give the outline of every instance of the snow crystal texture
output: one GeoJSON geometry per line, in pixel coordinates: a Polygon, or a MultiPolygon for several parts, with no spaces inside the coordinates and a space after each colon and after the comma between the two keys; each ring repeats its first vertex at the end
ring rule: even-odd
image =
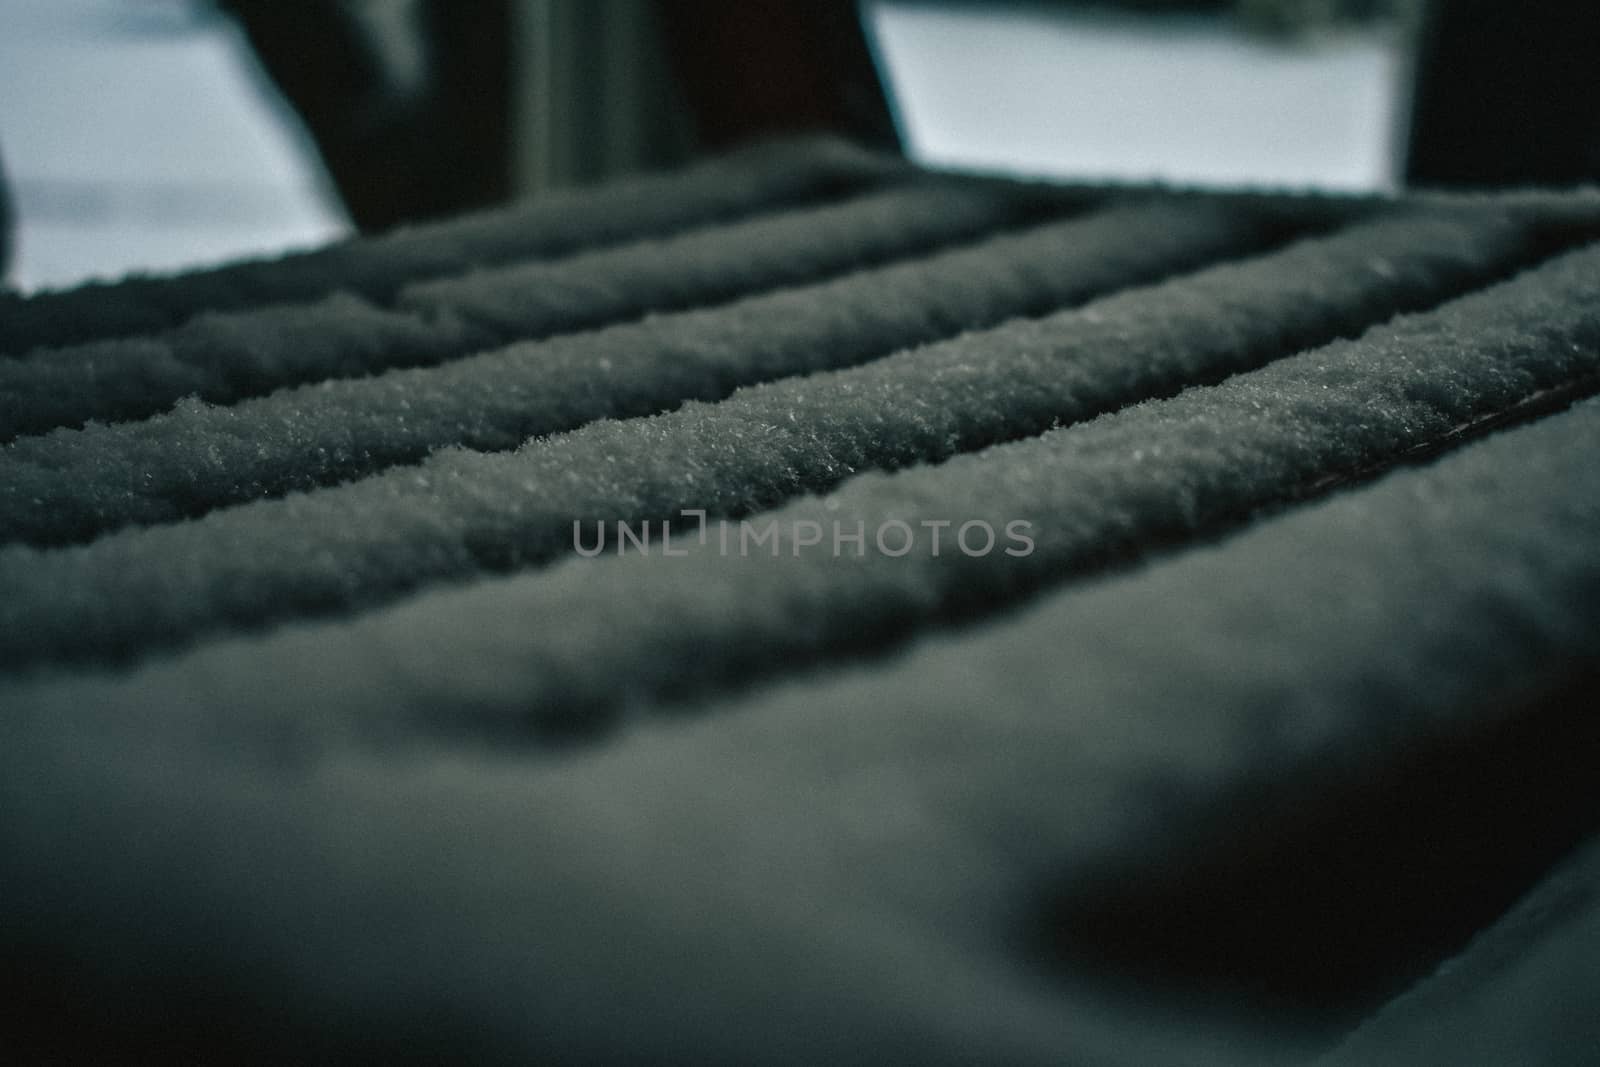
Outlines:
{"type": "Polygon", "coordinates": [[[826,139],[764,145],[689,168],[276,260],[0,301],[0,955],[17,966],[0,1043],[58,1059],[218,1059],[1186,1064],[1580,1062],[1595,1040],[1596,877],[1600,575],[1600,197],[1585,191],[1352,199],[1069,187],[933,175],[826,139]]]}

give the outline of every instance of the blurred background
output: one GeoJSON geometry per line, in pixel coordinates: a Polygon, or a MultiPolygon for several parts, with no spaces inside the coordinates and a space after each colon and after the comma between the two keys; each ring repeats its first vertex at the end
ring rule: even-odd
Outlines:
{"type": "Polygon", "coordinates": [[[1102,0],[312,0],[0,0],[0,255],[7,284],[26,290],[273,253],[663,166],[760,137],[826,129],[929,164],[1076,179],[1389,192],[1411,185],[1571,184],[1600,176],[1600,111],[1595,98],[1600,6],[1591,0],[1102,0]]]}

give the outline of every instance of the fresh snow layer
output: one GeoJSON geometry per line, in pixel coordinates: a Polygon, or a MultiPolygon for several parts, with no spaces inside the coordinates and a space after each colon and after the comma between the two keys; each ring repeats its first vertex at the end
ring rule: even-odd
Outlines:
{"type": "Polygon", "coordinates": [[[472,275],[411,308],[385,309],[351,293],[337,292],[315,302],[202,314],[169,331],[35,353],[30,359],[0,360],[0,439],[98,420],[138,418],[164,410],[186,395],[224,403],[291,385],[443,362],[497,342],[583,328],[667,309],[724,301],[744,292],[804,281],[971,238],[1041,210],[1026,187],[936,182],[899,186],[818,207],[808,207],[576,255],[555,265],[517,267],[508,279],[497,272],[472,275]],[[468,297],[482,285],[485,306],[514,305],[517,314],[498,321],[468,297]]]}
{"type": "MultiPolygon", "coordinates": [[[[1038,549],[1024,559],[953,554],[844,562],[813,551],[757,567],[731,567],[716,552],[692,550],[688,560],[621,555],[464,592],[446,625],[526,611],[525,634],[549,634],[550,664],[536,708],[580,709],[613,702],[633,687],[678,683],[688,666],[703,681],[890,637],[930,615],[978,608],[1021,586],[1054,580],[1113,554],[1199,533],[1443,439],[1459,428],[1600,372],[1600,310],[1588,297],[1600,282],[1600,245],[1557,257],[1513,280],[1208,386],[932,466],[857,476],[826,500],[804,499],[775,515],[781,524],[925,521],[1031,522],[1038,549]],[[657,674],[636,680],[593,653],[600,638],[661,649],[638,660],[657,674]],[[670,630],[656,626],[657,608],[677,618],[670,630]]],[[[572,548],[575,523],[678,518],[683,508],[739,516],[839,483],[861,468],[910,465],[1046,428],[1237,369],[1247,329],[1266,333],[1251,364],[1278,355],[1284,325],[1251,306],[1207,340],[1183,321],[1171,332],[1166,365],[1146,347],[1137,363],[1095,343],[1083,351],[1111,357],[1072,376],[1073,359],[1051,360],[1045,344],[1059,320],[1026,324],[995,348],[979,333],[895,361],[754,388],[718,405],[691,404],[658,419],[603,422],[499,455],[448,449],[421,465],[329,490],[223,510],[187,523],[128,531],[66,550],[0,549],[0,657],[13,668],[56,662],[121,660],[232,627],[365,607],[428,583],[547,559],[572,548]],[[1140,370],[1153,376],[1119,392],[1117,375],[1140,370]],[[1011,375],[985,364],[1006,354],[1011,375]]],[[[1291,320],[1310,307],[1309,294],[1284,309],[1291,320]]]]}
{"type": "Polygon", "coordinates": [[[756,146],[674,173],[639,177],[588,190],[555,193],[536,200],[438,222],[417,225],[308,252],[164,277],[139,277],[23,297],[0,293],[0,355],[22,355],[30,350],[166,329],[201,313],[311,300],[341,289],[384,303],[404,284],[496,263],[556,256],[726,220],[783,205],[824,198],[902,176],[905,167],[830,139],[756,146]]]}
{"type": "Polygon", "coordinates": [[[1595,799],[1600,582],[1600,243],[1595,192],[1420,195],[1389,201],[1037,186],[926,174],[827,142],[809,142],[276,262],[0,303],[0,346],[52,344],[0,359],[7,443],[0,454],[0,951],[11,965],[0,1041],[14,1059],[367,1061],[833,1063],[1201,1064],[1580,1061],[1593,1043],[1594,869],[1595,799]]]}
{"type": "MultiPolygon", "coordinates": [[[[457,1031],[396,1022],[389,1007],[404,1002],[406,1018],[455,1019],[487,1057],[617,1058],[647,1041],[655,1054],[726,1061],[766,1057],[779,1033],[791,1059],[865,1060],[866,1050],[927,1062],[1260,1063],[1267,1051],[1250,1040],[1178,1033],[1157,1014],[1119,1015],[1084,981],[1050,983],[1014,964],[1041,897],[1066,915],[1106,871],[1164,876],[1166,851],[1225,846],[1256,831],[1240,800],[1292,825],[1316,790],[1359,789],[1362,772],[1492,727],[1512,694],[1591,651],[1600,635],[1600,469],[1587,454],[1600,433],[1600,403],[1591,402],[1129,573],[1065,589],[990,624],[939,636],[881,662],[811,675],[710,706],[672,705],[599,750],[547,755],[410,747],[443,707],[501,728],[500,707],[539,708],[532,615],[406,612],[360,635],[323,626],[282,639],[231,642],[126,676],[12,685],[0,729],[0,869],[12,890],[0,934],[95,949],[108,984],[140,961],[147,991],[201,969],[218,990],[250,989],[278,1006],[277,1025],[306,1025],[336,1008],[355,1034],[398,1033],[409,1055],[451,1046],[457,1031]],[[830,1025],[790,1029],[797,1012],[830,1025]]],[[[651,650],[620,642],[590,650],[610,670],[631,671],[651,650]]],[[[1562,990],[1565,1004],[1592,1003],[1593,984],[1562,990]]],[[[1557,975],[1593,978],[1569,951],[1557,975]]]]}
{"type": "MultiPolygon", "coordinates": [[[[1276,234],[1259,213],[1207,204],[1183,207],[1165,203],[1109,209],[825,282],[778,290],[726,304],[496,349],[439,366],[313,384],[225,407],[189,401],[167,415],[19,439],[0,450],[0,539],[46,544],[82,540],[125,524],[151,524],[205,512],[218,506],[351,479],[421,459],[447,445],[498,451],[599,419],[649,415],[691,400],[717,401],[742,385],[845,366],[1017,316],[1036,314],[1217,258],[1260,248],[1276,234]]],[[[1482,223],[1484,260],[1516,256],[1526,244],[1505,220],[1489,216],[1482,223]]],[[[1458,255],[1450,233],[1446,249],[1427,247],[1422,258],[1458,255]]]]}

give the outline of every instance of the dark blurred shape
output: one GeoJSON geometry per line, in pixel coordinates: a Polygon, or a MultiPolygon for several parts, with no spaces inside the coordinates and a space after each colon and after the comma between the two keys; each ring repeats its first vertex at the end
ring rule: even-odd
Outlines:
{"type": "Polygon", "coordinates": [[[1599,814],[1591,771],[1600,757],[1600,720],[1590,711],[1598,677],[1588,664],[1552,663],[1552,681],[1539,691],[1503,697],[1504,713],[1493,727],[1448,738],[1343,781],[1330,780],[1320,801],[1288,803],[1245,792],[1232,818],[1253,818],[1258,832],[1239,847],[1195,854],[1173,849],[1155,880],[1136,872],[1104,871],[1079,892],[1061,894],[1045,902],[1039,932],[1059,961],[1091,961],[1147,991],[1200,988],[1317,1030],[1337,1034],[1434,971],[1534,886],[1541,875],[1595,831],[1599,814]]]}
{"type": "Polygon", "coordinates": [[[364,231],[475,208],[554,186],[599,181],[629,170],[675,164],[695,149],[718,149],[761,137],[827,130],[879,147],[899,148],[894,126],[854,0],[704,0],[694,3],[633,0],[314,0],[289,6],[274,0],[219,0],[240,20],[259,56],[312,133],[357,225],[364,231]]]}
{"type": "Polygon", "coordinates": [[[511,132],[512,0],[310,0],[290,5],[277,0],[221,0],[243,26],[265,67],[306,122],[355,222],[364,231],[501,202],[512,194],[511,132]]]}
{"type": "Polygon", "coordinates": [[[518,195],[536,195],[547,189],[601,182],[621,174],[680,166],[695,153],[693,122],[670,65],[662,28],[663,14],[652,0],[516,0],[518,23],[513,137],[518,195]]]}
{"type": "Polygon", "coordinates": [[[869,145],[898,150],[899,144],[882,83],[867,44],[856,0],[706,0],[688,4],[658,0],[658,7],[673,66],[683,86],[701,145],[716,149],[756,137],[803,131],[832,131],[869,145]]]}
{"type": "Polygon", "coordinates": [[[1600,6],[1592,0],[1551,0],[1530,4],[1508,4],[1495,0],[1437,0],[1428,7],[1420,46],[1407,175],[1408,182],[1420,185],[1564,184],[1600,178],[1600,110],[1596,97],[1600,82],[1600,6]]]}

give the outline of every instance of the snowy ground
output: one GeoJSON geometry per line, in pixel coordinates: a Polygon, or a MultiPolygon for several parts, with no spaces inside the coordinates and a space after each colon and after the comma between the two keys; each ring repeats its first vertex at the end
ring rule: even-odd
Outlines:
{"type": "Polygon", "coordinates": [[[1389,35],[1356,35],[1304,44],[1281,44],[1244,35],[1223,17],[1138,17],[1023,3],[919,3],[914,0],[865,0],[866,26],[887,69],[904,141],[914,156],[932,164],[975,166],[1035,174],[1098,178],[1158,178],[1209,184],[1262,184],[1369,190],[1392,188],[1398,176],[1397,138],[1407,73],[1403,51],[1389,35]]]}
{"type": "Polygon", "coordinates": [[[257,69],[252,55],[230,22],[189,0],[7,0],[0,7],[0,149],[16,203],[18,230],[9,282],[24,289],[68,284],[92,276],[113,276],[135,269],[162,270],[315,244],[349,232],[349,224],[302,129],[257,69]]]}

